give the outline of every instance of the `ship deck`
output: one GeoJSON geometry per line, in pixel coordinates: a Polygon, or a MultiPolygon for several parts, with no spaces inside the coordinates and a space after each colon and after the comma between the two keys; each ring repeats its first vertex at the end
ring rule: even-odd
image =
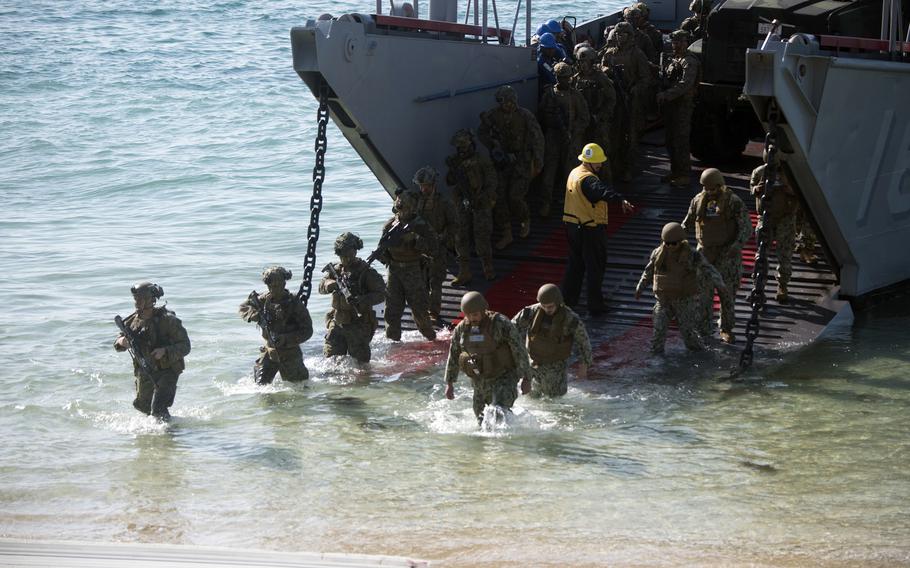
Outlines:
{"type": "MultiPolygon", "coordinates": [[[[588,317],[584,292],[576,310],[587,326],[595,354],[594,378],[601,372],[635,364],[647,356],[651,332],[651,315],[654,299],[649,290],[634,300],[634,290],[652,249],[659,244],[661,227],[667,222],[682,221],[692,197],[701,189],[695,175],[689,189],[672,189],[658,179],[669,171],[669,161],[662,143],[663,130],[654,130],[644,136],[641,145],[643,156],[641,172],[629,183],[621,183],[616,186],[637,208],[632,215],[624,215],[618,206],[610,205],[608,233],[608,263],[603,288],[608,310],[604,315],[588,317]]],[[[472,263],[474,278],[468,287],[453,287],[450,272],[443,290],[443,319],[457,322],[461,316],[459,306],[461,296],[469,289],[483,292],[494,310],[512,316],[525,305],[535,303],[537,289],[544,283],[561,281],[566,265],[568,248],[560,216],[554,213],[547,219],[532,217],[532,231],[526,239],[518,239],[504,251],[494,251],[494,262],[498,278],[490,283],[483,279],[476,258],[472,263]]],[[[816,264],[805,264],[794,254],[788,304],[778,304],[773,297],[776,286],[776,258],[772,254],[767,287],[769,298],[760,319],[760,333],[755,343],[756,357],[773,356],[812,342],[848,303],[836,300],[837,283],[820,246],[816,250],[816,264]]],[[[748,297],[752,289],[751,274],[756,247],[754,236],[743,250],[743,277],[736,301],[736,344],[730,346],[720,343],[716,333],[709,346],[736,356],[743,349],[745,325],[751,314],[748,297]]],[[[752,144],[738,161],[721,167],[729,185],[750,209],[754,226],[757,215],[748,190],[750,171],[759,164],[760,145],[752,144]]],[[[669,353],[684,350],[676,329],[671,326],[667,347],[669,353]]],[[[415,329],[407,312],[404,329],[415,329]]],[[[710,166],[694,162],[696,171],[710,166]]]]}

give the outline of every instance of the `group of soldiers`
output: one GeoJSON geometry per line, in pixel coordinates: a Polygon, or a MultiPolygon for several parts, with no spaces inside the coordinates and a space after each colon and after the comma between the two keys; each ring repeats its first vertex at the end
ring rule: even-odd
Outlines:
{"type": "Polygon", "coordinates": [[[546,138],[545,159],[540,183],[541,213],[545,216],[551,207],[548,201],[553,189],[573,166],[572,161],[586,143],[597,143],[609,156],[610,167],[603,172],[605,181],[616,179],[630,182],[636,170],[639,139],[648,122],[662,115],[666,129],[666,144],[670,155],[671,171],[662,181],[674,187],[688,187],[690,182],[689,140],[692,114],[700,72],[698,58],[688,52],[689,43],[701,35],[704,19],[700,14],[707,2],[692,0],[693,16],[685,20],[681,29],[671,33],[669,45],[665,45],[663,34],[649,21],[650,9],[646,3],[638,2],[624,9],[622,21],[605,28],[599,47],[589,38],[576,44],[572,41],[572,29],[567,22],[550,21],[540,26],[531,44],[536,45],[540,87],[538,116],[546,138]]]}
{"type": "MultiPolygon", "coordinates": [[[[379,245],[366,261],[356,255],[364,244],[358,236],[346,231],[335,240],[334,249],[339,261],[327,264],[318,292],[332,295],[332,308],[327,314],[324,353],[327,357],[349,355],[361,364],[371,359],[370,343],[379,324],[373,306],[385,302],[386,336],[396,341],[401,339],[401,318],[406,304],[410,305],[417,328],[429,340],[435,340],[440,296],[430,288],[444,278],[446,265],[435,261],[443,241],[453,230],[445,200],[435,189],[436,174],[429,168],[421,168],[413,178],[421,193],[405,191],[396,196],[393,217],[385,224],[379,245]],[[438,232],[421,212],[438,212],[448,231],[438,232]],[[388,267],[388,282],[369,264],[376,258],[388,267]]],[[[471,377],[473,388],[473,409],[479,421],[487,404],[508,412],[519,393],[559,397],[567,391],[567,366],[574,347],[580,360],[578,378],[585,378],[593,357],[585,326],[563,297],[569,278],[562,285],[546,284],[538,290],[537,303],[526,307],[511,319],[492,310],[479,292],[466,292],[460,304],[465,317],[453,330],[445,373],[446,397],[451,398],[459,371],[471,377]]],[[[685,345],[689,350],[703,350],[703,338],[712,335],[713,299],[716,292],[720,299],[720,340],[733,344],[734,302],[742,271],[741,252],[753,229],[744,202],[727,187],[721,171],[710,167],[701,174],[702,191],[693,198],[684,221],[663,226],[660,245],[653,250],[634,293],[637,300],[649,284],[654,293],[652,352],[663,353],[669,321],[676,320],[685,345]],[[693,227],[698,247],[693,248],[686,237],[693,227]]],[[[136,311],[118,324],[122,330],[113,347],[132,351],[136,386],[135,409],[167,420],[190,343],[184,326],[172,311],[155,305],[164,292],[158,284],[144,282],[131,287],[136,311]]],[[[293,274],[282,266],[272,266],[261,274],[268,291],[251,293],[238,310],[243,321],[258,323],[264,342],[252,373],[257,384],[270,384],[278,372],[286,382],[301,382],[310,378],[299,346],[313,336],[312,319],[299,294],[293,294],[285,287],[293,274]]],[[[779,260],[777,301],[785,303],[798,221],[793,190],[784,174],[766,207],[779,260]]],[[[575,215],[574,203],[573,190],[584,191],[584,179],[601,188],[597,175],[606,159],[601,148],[592,143],[585,146],[567,182],[565,220],[575,215]]],[[[753,191],[759,196],[766,186],[765,165],[753,171],[753,191]]],[[[605,211],[605,199],[622,199],[604,187],[596,200],[605,211]]],[[[603,272],[591,279],[599,291],[603,272]]]]}
{"type": "MultiPolygon", "coordinates": [[[[593,360],[589,338],[581,319],[564,304],[559,286],[546,283],[537,293],[538,302],[521,310],[512,320],[491,310],[480,292],[466,292],[460,304],[466,318],[454,328],[445,375],[447,398],[454,398],[453,385],[460,370],[471,378],[474,390],[473,409],[479,420],[487,404],[509,410],[517,397],[519,381],[523,395],[559,397],[567,392],[567,364],[575,346],[581,361],[578,376],[584,379],[593,360]]],[[[138,411],[168,421],[179,376],[185,368],[184,358],[190,353],[190,342],[185,328],[172,310],[155,304],[164,295],[160,285],[144,281],[131,288],[136,311],[122,321],[121,332],[113,345],[117,351],[131,351],[134,367],[136,394],[133,405],[138,411]]],[[[238,310],[243,321],[258,323],[264,342],[252,373],[257,384],[270,384],[277,374],[290,383],[309,380],[300,345],[313,336],[312,318],[299,296],[287,291],[286,284],[293,274],[285,268],[276,266],[267,268],[261,276],[268,289],[265,293],[252,292],[238,310]]],[[[362,244],[359,238],[346,232],[336,240],[336,251],[340,260],[320,284],[320,293],[333,294],[332,309],[328,314],[324,350],[325,356],[351,355],[357,362],[370,360],[370,342],[377,327],[373,306],[383,301],[385,287],[379,274],[355,254],[362,244]]]]}

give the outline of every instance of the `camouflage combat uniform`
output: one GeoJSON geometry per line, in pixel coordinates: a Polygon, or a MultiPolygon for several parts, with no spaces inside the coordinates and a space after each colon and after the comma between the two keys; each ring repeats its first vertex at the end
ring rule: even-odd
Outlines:
{"type": "Polygon", "coordinates": [[[326,318],[327,333],[325,337],[323,352],[326,357],[338,356],[349,354],[359,362],[368,362],[371,357],[370,342],[378,325],[373,306],[384,302],[386,294],[386,286],[380,274],[363,260],[355,257],[349,265],[342,263],[334,263],[335,272],[345,281],[356,306],[352,306],[338,288],[336,280],[329,275],[325,276],[319,284],[319,294],[332,294],[332,309],[327,312],[326,318]]]}
{"type": "Polygon", "coordinates": [[[517,385],[521,378],[529,376],[529,357],[517,329],[505,315],[486,310],[479,326],[472,326],[466,318],[457,325],[452,335],[445,373],[445,381],[450,384],[455,383],[460,369],[471,378],[473,389],[473,412],[480,419],[486,405],[497,405],[507,410],[511,408],[518,395],[517,385]]]}
{"type": "MultiPolygon", "coordinates": [[[[589,122],[583,137],[586,143],[590,142],[597,143],[609,154],[610,126],[612,124],[617,101],[617,96],[613,83],[598,66],[584,64],[579,62],[578,71],[573,77],[573,85],[582,95],[586,101],[589,113],[589,122]]],[[[607,183],[613,181],[608,161],[598,176],[607,183]]]]}
{"type": "Polygon", "coordinates": [[[652,74],[646,55],[630,40],[621,46],[609,47],[604,52],[602,63],[613,80],[619,99],[617,110],[618,116],[611,126],[611,140],[610,145],[613,174],[629,180],[638,156],[638,141],[645,124],[648,94],[652,87],[652,74]]]}
{"type": "Polygon", "coordinates": [[[573,345],[577,346],[579,357],[582,364],[590,367],[593,363],[591,344],[584,325],[575,312],[565,305],[560,305],[552,316],[548,316],[539,303],[521,309],[512,320],[522,337],[527,337],[527,349],[530,356],[532,384],[532,396],[556,397],[566,395],[568,385],[567,368],[573,345]]]}
{"type": "MultiPolygon", "coordinates": [[[[590,121],[588,108],[583,95],[570,84],[570,77],[564,85],[547,86],[542,95],[538,110],[545,139],[544,165],[539,191],[539,199],[542,213],[548,213],[556,186],[560,188],[567,174],[577,163],[577,156],[585,142],[584,135],[590,121]]],[[[561,192],[556,193],[561,198],[561,192]]]]}
{"type": "MultiPolygon", "coordinates": [[[[720,327],[722,332],[732,332],[735,320],[735,294],[739,288],[742,275],[741,250],[752,234],[752,227],[748,212],[741,199],[728,188],[724,187],[716,199],[707,198],[707,192],[702,191],[692,199],[687,215],[682,224],[687,230],[694,225],[698,244],[698,249],[720,274],[729,292],[729,296],[721,297],[720,327]]],[[[713,290],[702,296],[702,317],[710,322],[713,312],[713,290]]]]}
{"type": "MultiPolygon", "coordinates": [[[[140,354],[155,368],[151,378],[141,373],[138,365],[134,360],[134,370],[136,393],[133,405],[138,411],[160,417],[169,416],[168,408],[172,406],[175,396],[178,378],[185,368],[184,358],[189,354],[191,347],[187,333],[180,319],[172,312],[163,307],[153,308],[152,317],[141,321],[135,312],[124,319],[124,325],[138,336],[140,354]],[[151,353],[157,348],[164,348],[166,352],[162,359],[155,359],[151,353]],[[151,407],[157,384],[157,394],[154,398],[155,408],[151,407]]],[[[115,351],[125,351],[127,347],[121,347],[115,344],[115,351]]],[[[122,332],[118,337],[123,337],[122,332]]]]}
{"type": "Polygon", "coordinates": [[[699,70],[699,63],[696,57],[687,52],[682,56],[672,58],[666,70],[669,86],[658,95],[663,100],[661,107],[664,116],[666,143],[670,160],[671,184],[675,181],[675,185],[688,185],[691,168],[690,145],[691,121],[698,82],[699,70]]]}
{"type": "Polygon", "coordinates": [[[427,267],[429,295],[429,315],[434,320],[440,318],[442,294],[442,287],[447,275],[448,267],[449,249],[454,246],[455,235],[458,230],[458,223],[455,206],[451,198],[435,189],[430,195],[421,192],[417,207],[418,213],[433,229],[437,236],[437,249],[430,254],[432,259],[427,267]]]}
{"type": "Polygon", "coordinates": [[[518,106],[511,112],[507,112],[499,106],[481,113],[478,139],[490,150],[490,154],[494,161],[498,183],[496,203],[493,213],[495,225],[504,230],[511,227],[513,221],[523,225],[529,222],[529,211],[527,203],[527,194],[532,179],[542,166],[544,158],[544,136],[535,116],[528,109],[518,106]]]}
{"type": "MultiPolygon", "coordinates": [[[[294,294],[285,290],[274,299],[270,291],[259,295],[259,301],[270,315],[272,324],[270,331],[275,339],[274,345],[266,331],[262,329],[262,336],[266,343],[260,350],[261,354],[254,364],[254,378],[257,384],[271,384],[276,374],[280,373],[284,381],[297,382],[309,380],[309,372],[304,364],[300,344],[308,340],[313,334],[312,320],[307,309],[294,294]]],[[[239,313],[244,322],[260,322],[261,315],[247,299],[239,308],[239,313]]]]}
{"type": "Polygon", "coordinates": [[[487,157],[472,150],[469,156],[462,156],[457,153],[446,158],[447,169],[446,182],[452,189],[458,221],[455,246],[461,272],[468,277],[463,284],[470,278],[471,239],[473,235],[475,251],[485,265],[493,272],[491,235],[492,231],[492,212],[496,202],[497,176],[493,165],[487,157]]]}
{"type": "MultiPolygon", "coordinates": [[[[770,243],[776,240],[776,253],[778,260],[778,268],[777,275],[778,285],[786,288],[792,275],[792,256],[795,248],[797,233],[797,221],[798,213],[801,208],[799,201],[792,188],[786,175],[781,168],[778,168],[778,179],[780,186],[775,188],[770,203],[767,203],[770,226],[766,236],[770,243]]],[[[756,210],[760,212],[760,202],[761,196],[764,191],[765,177],[765,167],[764,163],[753,170],[750,181],[751,192],[756,199],[756,210]]],[[[759,217],[756,233],[762,226],[762,218],[759,217]]]]}
{"type": "Polygon", "coordinates": [[[650,284],[656,299],[653,309],[653,333],[651,349],[655,353],[663,353],[669,322],[675,319],[687,350],[698,351],[705,349],[697,334],[706,320],[702,317],[702,300],[704,281],[710,283],[710,294],[716,287],[724,297],[729,294],[718,271],[707,261],[702,253],[692,249],[687,241],[682,241],[675,247],[669,247],[663,244],[653,250],[636,288],[638,292],[650,284]]]}
{"type": "MultiPolygon", "coordinates": [[[[414,321],[423,336],[430,340],[435,340],[435,332],[429,314],[429,293],[423,265],[431,261],[430,256],[438,250],[438,240],[432,227],[420,216],[415,215],[406,222],[410,225],[409,229],[396,244],[385,249],[378,260],[388,266],[388,278],[385,317],[386,327],[385,336],[396,341],[401,338],[401,320],[406,304],[410,307],[414,321]]],[[[385,234],[399,218],[396,216],[389,220],[382,229],[385,234]]]]}

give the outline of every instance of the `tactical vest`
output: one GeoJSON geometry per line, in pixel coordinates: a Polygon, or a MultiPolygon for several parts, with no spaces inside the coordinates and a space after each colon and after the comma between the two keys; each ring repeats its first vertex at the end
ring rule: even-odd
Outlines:
{"type": "Polygon", "coordinates": [[[154,349],[168,346],[167,328],[175,324],[167,319],[175,316],[164,307],[154,308],[153,316],[147,320],[140,320],[135,312],[124,320],[125,325],[136,334],[142,356],[158,370],[171,369],[178,373],[182,372],[186,368],[182,356],[177,362],[171,362],[167,356],[156,360],[151,354],[154,349]]]}
{"type": "Polygon", "coordinates": [[[736,221],[732,209],[732,197],[725,188],[717,199],[707,201],[707,194],[703,191],[695,197],[696,227],[696,236],[699,243],[705,247],[713,247],[726,246],[733,242],[736,236],[736,221]]]}
{"type": "MultiPolygon", "coordinates": [[[[353,308],[345,299],[339,291],[332,294],[332,311],[328,312],[326,316],[327,321],[332,321],[341,325],[357,322],[372,324],[375,328],[377,322],[374,310],[371,307],[365,310],[361,310],[361,316],[359,320],[353,308]]],[[[336,272],[341,276],[350,275],[346,282],[353,297],[357,297],[366,292],[366,275],[370,269],[364,262],[353,265],[348,273],[339,262],[335,264],[336,272]]]]}
{"type": "Polygon", "coordinates": [[[593,116],[600,114],[605,102],[605,98],[603,95],[604,86],[602,81],[598,81],[595,70],[595,73],[589,76],[584,76],[577,74],[573,83],[576,89],[581,93],[585,100],[593,121],[593,116]]]}
{"type": "MultiPolygon", "coordinates": [[[[671,83],[677,83],[683,79],[684,71],[684,63],[688,60],[689,65],[698,66],[697,58],[687,53],[681,57],[674,57],[667,67],[667,77],[671,83]]],[[[683,94],[682,97],[691,99],[696,95],[699,82],[697,77],[690,89],[683,94]]],[[[696,74],[698,73],[698,69],[696,69],[696,74]]]]}
{"type": "Polygon", "coordinates": [[[445,217],[442,209],[445,205],[445,203],[439,194],[437,189],[431,196],[421,195],[418,202],[418,213],[436,232],[440,239],[440,245],[443,245],[444,238],[449,228],[445,226],[445,217]]]}
{"type": "Polygon", "coordinates": [[[504,152],[515,154],[521,161],[529,161],[531,150],[530,146],[531,142],[527,122],[522,115],[520,108],[516,108],[511,114],[507,114],[497,109],[491,113],[490,119],[499,136],[498,140],[504,152]]]}
{"type": "Polygon", "coordinates": [[[584,164],[579,164],[570,174],[567,181],[563,221],[584,226],[606,225],[608,221],[608,207],[606,202],[602,200],[593,205],[582,193],[582,182],[589,177],[598,177],[594,173],[585,168],[584,164]]]}
{"type": "MultiPolygon", "coordinates": [[[[392,260],[399,263],[417,262],[422,258],[422,254],[413,243],[405,244],[400,243],[394,246],[389,246],[387,249],[392,260]]],[[[419,236],[419,233],[415,230],[417,223],[412,220],[412,225],[407,232],[402,235],[402,239],[408,234],[413,232],[419,236]]]]}
{"type": "Polygon", "coordinates": [[[658,261],[655,266],[653,284],[654,295],[661,301],[671,301],[689,297],[697,293],[697,286],[696,273],[694,265],[694,256],[697,252],[689,250],[682,254],[675,254],[665,248],[659,254],[658,261]]]}
{"type": "Polygon", "coordinates": [[[459,368],[472,379],[489,380],[497,378],[504,373],[516,367],[512,352],[508,344],[504,342],[498,343],[494,340],[493,329],[493,320],[497,316],[496,312],[486,311],[483,319],[479,325],[471,325],[466,318],[460,325],[465,326],[462,338],[462,352],[459,357],[459,368]]]}
{"type": "Polygon", "coordinates": [[[576,319],[569,327],[568,334],[566,332],[568,313],[564,307],[560,306],[552,317],[547,315],[542,308],[538,307],[533,318],[528,334],[528,349],[531,360],[535,365],[542,365],[565,361],[570,356],[574,338],[572,334],[578,323],[576,319]]]}

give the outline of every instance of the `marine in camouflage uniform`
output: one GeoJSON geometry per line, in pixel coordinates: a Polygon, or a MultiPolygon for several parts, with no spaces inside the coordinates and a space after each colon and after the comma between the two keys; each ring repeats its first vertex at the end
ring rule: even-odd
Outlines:
{"type": "Polygon", "coordinates": [[[644,33],[650,40],[657,55],[663,52],[663,35],[658,28],[649,21],[650,13],[650,8],[645,2],[638,2],[632,5],[640,12],[641,18],[638,23],[637,29],[644,33]]]}
{"type": "Polygon", "coordinates": [[[693,0],[688,7],[692,15],[684,19],[679,28],[690,33],[690,42],[703,38],[708,15],[711,9],[712,4],[711,0],[693,0]]]}
{"type": "Polygon", "coordinates": [[[631,180],[632,174],[638,155],[638,141],[645,124],[647,100],[652,83],[652,74],[650,65],[645,55],[636,45],[633,37],[634,29],[628,22],[619,22],[612,32],[614,45],[606,48],[603,54],[602,65],[613,80],[619,99],[618,113],[622,115],[620,120],[613,120],[610,145],[613,173],[625,181],[631,180]]]}
{"type": "Polygon", "coordinates": [[[665,125],[666,143],[670,159],[671,172],[663,181],[668,181],[672,187],[688,187],[690,182],[691,161],[690,150],[691,121],[698,82],[699,70],[699,62],[695,56],[687,52],[689,33],[678,29],[671,34],[673,56],[666,69],[668,86],[657,94],[657,102],[663,112],[665,125]]]}
{"type": "Polygon", "coordinates": [[[497,201],[497,176],[493,165],[487,157],[476,152],[476,146],[473,136],[469,130],[463,129],[455,133],[450,143],[456,148],[456,153],[445,158],[447,166],[446,183],[452,188],[458,221],[455,246],[460,270],[451,284],[461,286],[468,284],[473,277],[470,267],[471,249],[471,240],[473,236],[475,250],[481,261],[485,278],[492,281],[496,276],[493,268],[491,238],[492,230],[492,212],[497,201]]]}
{"type": "MultiPolygon", "coordinates": [[[[596,51],[592,47],[582,46],[577,52],[577,72],[572,79],[573,86],[582,94],[586,101],[589,113],[589,123],[583,136],[585,141],[596,143],[609,153],[609,133],[613,118],[617,100],[616,92],[613,83],[600,68],[596,51]]],[[[609,163],[605,163],[599,175],[604,182],[610,183],[612,179],[609,163]]]]}
{"type": "Polygon", "coordinates": [[[476,417],[481,421],[485,405],[496,405],[507,411],[511,409],[518,395],[517,386],[520,380],[522,393],[527,394],[530,390],[530,383],[527,378],[530,372],[528,354],[516,328],[506,316],[488,309],[488,304],[480,292],[467,292],[462,299],[461,307],[466,317],[456,327],[453,332],[445,371],[446,395],[448,399],[454,398],[453,386],[460,370],[470,376],[473,388],[473,410],[476,417]]]}
{"type": "Polygon", "coordinates": [[[437,325],[441,324],[441,311],[442,287],[447,275],[449,250],[453,248],[458,225],[456,210],[452,198],[437,190],[438,172],[430,166],[424,166],[415,173],[413,180],[420,190],[417,208],[418,215],[430,224],[437,236],[437,249],[432,254],[432,259],[427,267],[429,295],[429,316],[437,325]]]}
{"type": "Polygon", "coordinates": [[[415,192],[405,191],[398,195],[395,204],[395,216],[386,223],[383,229],[383,235],[387,235],[393,226],[399,223],[404,223],[407,229],[396,242],[392,242],[383,248],[378,260],[388,267],[388,278],[385,317],[386,327],[385,334],[387,338],[397,341],[401,339],[401,320],[406,304],[410,307],[414,321],[422,335],[429,340],[435,340],[435,331],[429,315],[429,292],[424,270],[425,266],[432,261],[431,255],[438,251],[438,240],[434,230],[424,219],[417,214],[418,197],[415,192]]]}
{"type": "MultiPolygon", "coordinates": [[[[137,410],[164,420],[170,419],[169,408],[173,403],[179,376],[185,368],[184,358],[189,354],[191,347],[187,333],[181,322],[173,312],[163,307],[155,307],[155,303],[163,294],[163,289],[155,283],[143,282],[131,287],[136,310],[122,321],[137,340],[139,353],[133,355],[144,358],[154,368],[150,376],[141,373],[139,364],[134,360],[134,370],[136,394],[133,405],[137,410]]],[[[113,345],[116,351],[125,351],[130,347],[122,331],[113,345]]]]}
{"type": "Polygon", "coordinates": [[[623,18],[627,23],[632,24],[635,44],[642,52],[650,63],[657,63],[660,53],[656,48],[650,37],[641,29],[642,17],[641,11],[635,5],[624,8],[623,13],[623,18]]]}
{"type": "Polygon", "coordinates": [[[263,385],[272,383],[276,374],[280,373],[283,381],[296,382],[306,381],[309,377],[309,372],[304,364],[300,344],[312,337],[313,329],[311,317],[307,309],[296,295],[290,293],[285,287],[286,283],[292,276],[292,272],[278,265],[266,269],[262,274],[262,280],[268,287],[268,291],[262,294],[255,291],[249,297],[239,308],[239,315],[245,321],[259,324],[265,344],[260,350],[261,355],[256,361],[254,367],[254,379],[257,384],[263,385]],[[256,297],[268,316],[270,324],[266,324],[260,312],[253,304],[256,297]]]}
{"type": "MultiPolygon", "coordinates": [[[[788,300],[788,286],[792,273],[792,256],[795,248],[797,233],[797,220],[800,204],[787,175],[778,161],[777,171],[779,185],[774,188],[770,202],[766,204],[770,225],[765,237],[769,243],[776,240],[776,253],[778,261],[777,279],[778,285],[776,296],[777,301],[783,303],[788,300]]],[[[760,211],[760,201],[765,189],[765,175],[766,165],[762,164],[753,170],[750,182],[751,193],[756,199],[756,210],[760,211]]],[[[756,233],[762,228],[762,217],[759,217],[756,233]]]]}
{"type": "Polygon", "coordinates": [[[357,251],[363,247],[363,242],[359,237],[349,232],[344,232],[335,240],[334,249],[341,262],[330,264],[341,283],[333,276],[328,266],[324,270],[326,275],[319,284],[319,294],[332,294],[332,307],[326,315],[327,332],[325,337],[323,352],[326,357],[349,355],[359,362],[364,363],[369,361],[371,357],[370,342],[378,326],[373,306],[384,302],[386,294],[386,286],[380,274],[363,260],[357,257],[357,251]],[[342,288],[346,289],[348,293],[347,298],[342,288]]]}
{"type": "Polygon", "coordinates": [[[513,240],[511,223],[516,220],[519,224],[519,236],[525,238],[530,232],[530,217],[527,202],[527,194],[532,178],[538,174],[543,164],[544,150],[544,137],[536,118],[530,111],[518,105],[517,93],[510,85],[503,85],[496,92],[497,107],[481,113],[478,138],[488,149],[497,172],[498,187],[495,207],[493,212],[495,225],[502,230],[502,236],[496,244],[496,249],[503,249],[513,240]]]}
{"type": "Polygon", "coordinates": [[[701,281],[707,280],[711,282],[711,292],[716,286],[723,298],[729,294],[720,274],[705,258],[701,252],[692,249],[686,239],[686,232],[679,223],[667,223],[661,233],[662,244],[653,250],[635,290],[635,299],[638,300],[643,289],[650,285],[656,298],[653,310],[653,334],[651,348],[652,353],[663,353],[670,321],[675,320],[686,347],[692,351],[702,351],[704,347],[697,333],[702,323],[701,281]]]}
{"type": "Polygon", "coordinates": [[[573,345],[577,348],[579,357],[581,361],[578,374],[579,378],[587,378],[587,370],[593,363],[590,341],[584,325],[576,313],[564,304],[560,288],[554,284],[543,284],[537,294],[538,303],[523,308],[512,320],[523,339],[527,337],[527,345],[531,366],[532,386],[531,395],[553,397],[566,395],[568,384],[567,368],[573,345]]]}
{"type": "MultiPolygon", "coordinates": [[[[580,151],[585,142],[584,135],[590,121],[588,108],[584,96],[572,86],[572,70],[570,66],[561,62],[555,68],[557,79],[556,85],[548,86],[544,91],[539,104],[538,111],[545,138],[544,166],[539,191],[540,214],[545,217],[549,215],[555,187],[561,185],[566,173],[574,167],[575,157],[580,151]]],[[[555,192],[560,198],[562,193],[555,192]]]]}
{"type": "MultiPolygon", "coordinates": [[[[733,329],[735,321],[735,294],[739,287],[742,273],[741,250],[752,234],[752,227],[747,210],[741,199],[726,187],[722,173],[714,168],[707,168],[699,178],[704,189],[692,199],[687,214],[682,224],[687,230],[694,226],[699,250],[718,271],[730,293],[726,298],[721,295],[720,338],[726,343],[734,343],[733,329]]],[[[703,317],[710,321],[713,314],[713,293],[709,292],[702,297],[703,317]]]]}

